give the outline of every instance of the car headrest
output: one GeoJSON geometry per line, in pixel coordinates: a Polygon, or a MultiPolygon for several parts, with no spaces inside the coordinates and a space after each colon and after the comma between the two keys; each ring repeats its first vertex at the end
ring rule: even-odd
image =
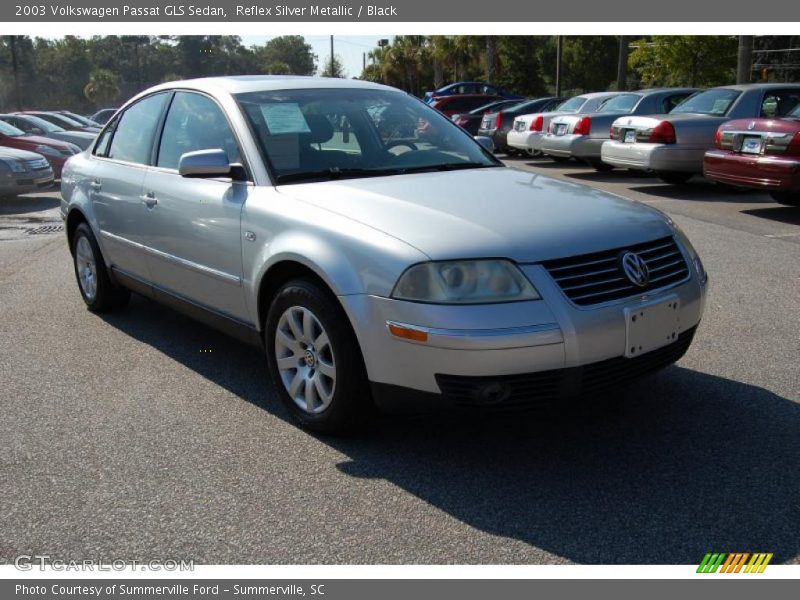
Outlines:
{"type": "Polygon", "coordinates": [[[309,114],[304,116],[311,132],[303,134],[303,138],[309,143],[319,144],[327,142],[333,137],[334,131],[332,125],[326,116],[317,114],[309,114]]]}

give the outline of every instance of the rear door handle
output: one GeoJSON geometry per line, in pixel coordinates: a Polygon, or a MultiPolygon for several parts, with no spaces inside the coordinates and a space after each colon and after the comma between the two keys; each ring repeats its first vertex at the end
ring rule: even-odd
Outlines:
{"type": "Polygon", "coordinates": [[[153,208],[158,202],[154,192],[151,191],[140,197],[145,205],[149,208],[153,208]]]}

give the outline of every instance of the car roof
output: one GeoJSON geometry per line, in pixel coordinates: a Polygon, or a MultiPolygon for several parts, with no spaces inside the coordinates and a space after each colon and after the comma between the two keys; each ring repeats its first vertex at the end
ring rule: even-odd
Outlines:
{"type": "Polygon", "coordinates": [[[717,86],[709,89],[729,89],[743,91],[755,89],[763,89],[767,90],[774,89],[780,89],[793,88],[800,89],[800,83],[753,83],[749,84],[738,84],[717,86]]]}
{"type": "Polygon", "coordinates": [[[167,82],[150,88],[142,93],[151,93],[155,91],[179,88],[185,88],[208,92],[212,94],[222,92],[233,94],[252,92],[291,89],[364,89],[383,90],[406,93],[396,88],[371,82],[358,80],[309,76],[261,75],[245,75],[241,76],[225,76],[190,79],[167,82]]]}

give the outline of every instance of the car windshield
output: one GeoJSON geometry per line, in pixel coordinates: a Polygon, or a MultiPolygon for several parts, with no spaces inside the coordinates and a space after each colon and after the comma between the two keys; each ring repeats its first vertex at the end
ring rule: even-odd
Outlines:
{"type": "Polygon", "coordinates": [[[564,102],[558,106],[555,110],[559,112],[578,112],[587,100],[585,97],[577,96],[569,99],[564,102]]]}
{"type": "Polygon", "coordinates": [[[62,115],[67,117],[74,121],[77,121],[79,124],[90,127],[97,127],[99,124],[87,118],[77,114],[69,112],[62,113],[62,115]]]}
{"type": "Polygon", "coordinates": [[[404,93],[384,89],[297,89],[239,93],[236,98],[253,130],[266,160],[278,183],[402,174],[414,172],[503,166],[498,161],[448,118],[420,101],[404,93]]]}
{"type": "Polygon", "coordinates": [[[730,89],[712,89],[697,93],[689,97],[670,111],[670,114],[689,113],[694,113],[718,116],[724,116],[741,93],[739,91],[730,89]]]}
{"type": "Polygon", "coordinates": [[[643,96],[636,94],[622,94],[613,97],[602,105],[597,112],[602,113],[604,112],[625,113],[631,112],[643,96]]]}
{"type": "Polygon", "coordinates": [[[26,135],[25,132],[9,124],[2,120],[0,120],[0,134],[8,136],[17,137],[26,135]]]}
{"type": "Polygon", "coordinates": [[[787,117],[796,118],[800,118],[800,103],[798,103],[787,115],[787,117]]]}
{"type": "Polygon", "coordinates": [[[27,115],[24,117],[24,121],[35,127],[42,129],[45,133],[64,132],[65,130],[57,125],[35,116],[31,115],[27,115]]]}
{"type": "Polygon", "coordinates": [[[80,123],[62,114],[46,113],[39,117],[48,120],[53,120],[59,123],[63,123],[71,127],[78,128],[85,127],[80,123]]]}

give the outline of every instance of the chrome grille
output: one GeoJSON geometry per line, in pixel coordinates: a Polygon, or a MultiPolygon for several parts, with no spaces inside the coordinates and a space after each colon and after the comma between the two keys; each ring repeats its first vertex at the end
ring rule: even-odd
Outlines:
{"type": "Polygon", "coordinates": [[[36,159],[26,160],[25,163],[28,168],[34,170],[39,170],[48,168],[49,164],[46,159],[42,158],[40,159],[36,159]]]}
{"type": "Polygon", "coordinates": [[[689,276],[689,269],[680,250],[672,237],[665,237],[653,241],[615,249],[572,257],[547,261],[542,264],[567,297],[574,303],[581,306],[593,305],[634,296],[685,281],[689,276]],[[622,253],[628,251],[635,252],[645,261],[650,275],[647,285],[638,287],[628,280],[619,266],[619,259],[622,253]]]}

